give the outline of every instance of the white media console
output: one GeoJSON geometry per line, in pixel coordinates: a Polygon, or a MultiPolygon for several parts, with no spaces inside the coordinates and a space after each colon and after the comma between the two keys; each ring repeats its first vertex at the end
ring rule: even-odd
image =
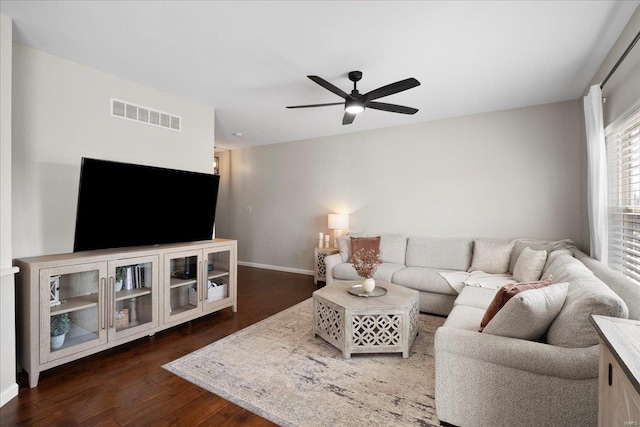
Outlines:
{"type": "Polygon", "coordinates": [[[30,387],[37,387],[40,372],[77,359],[159,331],[225,308],[232,307],[233,312],[237,312],[237,244],[235,240],[216,239],[207,241],[92,251],[18,259],[15,264],[21,269],[17,277],[18,325],[18,361],[29,374],[30,387]],[[52,330],[66,330],[65,338],[52,338],[52,330]]]}

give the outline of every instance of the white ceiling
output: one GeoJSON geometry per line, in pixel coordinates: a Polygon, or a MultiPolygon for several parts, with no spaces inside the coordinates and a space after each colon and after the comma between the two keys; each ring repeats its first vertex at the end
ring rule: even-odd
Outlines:
{"type": "Polygon", "coordinates": [[[291,141],[579,98],[640,1],[432,1],[428,2],[372,1],[203,1],[199,2],[121,1],[0,1],[0,11],[14,19],[14,41],[137,82],[214,107],[216,113],[215,130],[217,147],[232,148],[291,141]],[[352,88],[346,74],[352,70],[363,70],[364,76],[358,87],[361,93],[410,77],[418,78],[422,86],[377,101],[401,104],[421,109],[414,116],[369,110],[358,116],[352,125],[342,126],[342,106],[289,110],[284,106],[341,101],[336,96],[306,78],[309,73],[320,76],[348,92],[352,88]],[[231,135],[241,131],[243,138],[231,135]]]}

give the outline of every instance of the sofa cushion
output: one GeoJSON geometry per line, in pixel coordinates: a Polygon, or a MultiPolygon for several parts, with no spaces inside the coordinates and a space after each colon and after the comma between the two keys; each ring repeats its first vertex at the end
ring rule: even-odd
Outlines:
{"type": "Polygon", "coordinates": [[[473,242],[471,239],[453,238],[436,238],[428,237],[410,236],[407,241],[406,256],[406,265],[409,267],[424,267],[446,270],[467,271],[471,262],[473,242]]]}
{"type": "MultiPolygon", "coordinates": [[[[386,263],[382,262],[377,268],[373,278],[379,280],[392,283],[392,276],[397,272],[405,268],[404,264],[386,263]]],[[[353,267],[353,264],[349,263],[343,263],[334,267],[332,271],[333,278],[336,280],[364,280],[357,273],[353,267]]]]}
{"type": "Polygon", "coordinates": [[[540,288],[527,290],[519,293],[509,300],[504,306],[488,323],[484,328],[483,333],[527,340],[536,340],[542,337],[562,308],[567,295],[568,283],[564,282],[540,288]]]}
{"type": "Polygon", "coordinates": [[[546,262],[547,256],[547,250],[533,250],[527,246],[521,253],[514,268],[513,275],[514,279],[519,282],[530,282],[539,280],[546,262]]]}
{"type": "Polygon", "coordinates": [[[498,241],[476,240],[474,243],[472,262],[468,270],[470,272],[477,271],[481,271],[492,274],[500,274],[508,272],[509,262],[514,243],[515,242],[498,241]]]}
{"type": "MultiPolygon", "coordinates": [[[[586,347],[598,344],[597,334],[590,321],[591,314],[598,314],[606,316],[624,318],[628,318],[628,308],[622,299],[618,296],[604,283],[593,275],[589,277],[584,277],[570,280],[566,300],[562,309],[549,328],[547,335],[547,343],[553,345],[564,347],[586,347]]],[[[560,268],[558,273],[564,273],[564,269],[560,268]]],[[[569,258],[576,262],[581,263],[574,258],[569,258]]]]}
{"type": "Polygon", "coordinates": [[[421,291],[449,295],[457,295],[457,293],[451,286],[439,273],[443,269],[433,269],[418,267],[408,267],[397,272],[395,272],[392,279],[393,283],[421,291]]]}
{"type": "MultiPolygon", "coordinates": [[[[514,273],[515,264],[522,251],[526,246],[534,250],[546,250],[549,255],[559,250],[566,250],[575,247],[574,243],[569,239],[552,241],[524,238],[514,239],[514,248],[513,248],[509,264],[509,272],[514,273]]],[[[542,275],[541,277],[546,277],[546,275],[542,275]]]]}
{"type": "Polygon", "coordinates": [[[552,284],[551,278],[548,278],[541,281],[518,283],[504,286],[497,291],[494,298],[488,306],[480,325],[479,331],[483,331],[483,329],[508,302],[511,299],[517,294],[521,292],[545,287],[552,284]]]}
{"type": "Polygon", "coordinates": [[[484,287],[472,286],[465,286],[461,291],[459,295],[455,300],[454,305],[464,305],[479,308],[486,310],[493,300],[496,294],[496,290],[484,287]]]}
{"type": "Polygon", "coordinates": [[[361,250],[366,251],[372,251],[376,254],[380,254],[380,236],[374,237],[356,237],[350,236],[351,246],[351,257],[348,262],[353,262],[353,255],[357,253],[361,250]]]}
{"type": "Polygon", "coordinates": [[[479,308],[462,305],[455,305],[449,314],[443,326],[477,332],[478,325],[484,313],[484,310],[479,308]]]}
{"type": "Polygon", "coordinates": [[[380,243],[380,257],[382,262],[398,264],[405,264],[405,258],[407,243],[406,235],[401,233],[384,233],[378,234],[381,238],[380,243]]]}

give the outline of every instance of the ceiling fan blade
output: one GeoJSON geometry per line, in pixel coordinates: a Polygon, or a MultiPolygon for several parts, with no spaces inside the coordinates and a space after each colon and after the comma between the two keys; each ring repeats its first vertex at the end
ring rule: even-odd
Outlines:
{"type": "Polygon", "coordinates": [[[332,84],[318,76],[312,75],[308,75],[307,77],[318,84],[324,88],[345,99],[349,98],[348,94],[332,84]]]}
{"type": "Polygon", "coordinates": [[[414,114],[419,111],[418,109],[394,104],[375,102],[369,102],[365,104],[366,108],[376,109],[379,110],[397,113],[408,114],[414,114]]]}
{"type": "Polygon", "coordinates": [[[303,108],[318,107],[329,106],[340,105],[344,105],[344,102],[337,102],[333,103],[329,103],[317,104],[306,105],[290,106],[285,107],[289,109],[303,108]]]}
{"type": "Polygon", "coordinates": [[[409,78],[407,79],[390,84],[371,91],[364,95],[364,99],[368,101],[391,95],[399,92],[407,90],[420,85],[420,83],[417,79],[413,78],[409,78]]]}
{"type": "Polygon", "coordinates": [[[345,112],[343,118],[342,124],[345,125],[351,124],[354,121],[356,114],[352,114],[345,112]]]}

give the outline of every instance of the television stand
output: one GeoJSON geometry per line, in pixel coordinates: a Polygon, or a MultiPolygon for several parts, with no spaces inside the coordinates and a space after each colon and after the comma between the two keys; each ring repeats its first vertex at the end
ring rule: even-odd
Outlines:
{"type": "Polygon", "coordinates": [[[15,264],[21,269],[17,276],[18,330],[18,361],[28,374],[30,387],[37,387],[40,372],[54,367],[145,336],[152,336],[159,331],[229,307],[237,312],[237,244],[235,240],[215,239],[206,241],[82,252],[18,259],[15,264]]]}

